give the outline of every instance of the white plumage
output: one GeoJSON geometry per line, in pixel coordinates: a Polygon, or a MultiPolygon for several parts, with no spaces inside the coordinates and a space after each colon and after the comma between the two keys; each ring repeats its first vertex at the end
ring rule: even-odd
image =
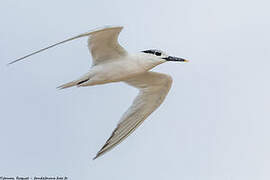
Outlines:
{"type": "Polygon", "coordinates": [[[167,61],[179,61],[186,62],[187,60],[180,58],[169,56],[158,50],[148,50],[135,54],[128,53],[118,42],[118,35],[124,27],[106,27],[104,28],[98,29],[85,33],[79,35],[60,42],[15,60],[8,64],[11,64],[48,49],[60,44],[85,36],[89,36],[88,45],[90,51],[93,59],[92,66],[89,72],[78,79],[60,86],[58,88],[62,89],[74,86],[89,86],[114,82],[118,82],[122,81],[140,90],[138,95],[133,102],[133,103],[124,114],[112,134],[94,158],[95,159],[111,149],[117,145],[129,135],[162,103],[171,87],[172,79],[169,75],[148,71],[158,65],[167,61]]]}

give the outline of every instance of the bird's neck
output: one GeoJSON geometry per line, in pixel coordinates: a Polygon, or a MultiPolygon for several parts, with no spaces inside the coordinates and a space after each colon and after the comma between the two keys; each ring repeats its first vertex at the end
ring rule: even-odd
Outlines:
{"type": "Polygon", "coordinates": [[[153,56],[148,56],[146,53],[146,56],[143,52],[143,54],[136,55],[136,60],[145,70],[149,70],[157,66],[158,65],[163,63],[167,61],[164,60],[151,57],[153,56]]]}

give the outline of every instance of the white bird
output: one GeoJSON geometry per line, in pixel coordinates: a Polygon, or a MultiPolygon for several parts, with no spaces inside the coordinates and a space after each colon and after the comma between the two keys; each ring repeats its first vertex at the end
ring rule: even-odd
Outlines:
{"type": "Polygon", "coordinates": [[[11,64],[58,45],[85,36],[89,36],[88,42],[88,46],[92,56],[93,61],[90,71],[78,79],[57,87],[61,89],[68,88],[74,86],[80,87],[85,86],[91,86],[95,85],[121,81],[126,83],[129,85],[139,89],[139,93],[129,108],[124,114],[109,138],[93,159],[95,159],[110,150],[122,141],[134,131],[153,111],[157,109],[164,100],[171,87],[172,79],[169,75],[150,71],[154,67],[165,62],[169,61],[188,62],[184,59],[166,55],[165,53],[159,50],[147,50],[134,54],[128,53],[118,42],[118,37],[123,27],[103,27],[105,28],[98,29],[70,38],[47,47],[37,51],[15,60],[8,64],[11,64]]]}

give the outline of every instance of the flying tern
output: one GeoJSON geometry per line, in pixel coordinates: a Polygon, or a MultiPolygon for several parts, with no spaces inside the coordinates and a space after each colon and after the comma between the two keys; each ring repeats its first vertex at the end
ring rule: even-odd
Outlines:
{"type": "Polygon", "coordinates": [[[165,62],[172,61],[183,62],[187,62],[188,60],[181,58],[170,56],[162,51],[153,49],[145,50],[135,54],[128,53],[118,42],[118,38],[119,34],[123,28],[122,26],[109,26],[93,30],[65,40],[52,45],[17,59],[9,63],[10,64],[20,61],[28,57],[58,45],[75,39],[87,36],[88,38],[88,47],[92,56],[92,65],[90,71],[79,78],[75,80],[57,87],[63,89],[75,86],[79,87],[90,86],[115,82],[124,82],[131,86],[139,89],[139,94],[134,100],[132,104],[123,115],[109,138],[93,159],[95,159],[110,150],[121,142],[133,132],[151,113],[157,109],[164,100],[168,93],[171,87],[172,79],[170,75],[149,71],[154,67],[165,62]]]}

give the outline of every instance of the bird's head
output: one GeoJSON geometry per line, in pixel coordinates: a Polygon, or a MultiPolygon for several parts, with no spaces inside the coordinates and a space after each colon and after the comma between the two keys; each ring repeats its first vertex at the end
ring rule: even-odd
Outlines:
{"type": "Polygon", "coordinates": [[[167,55],[167,54],[160,50],[152,49],[150,50],[145,50],[140,52],[147,54],[151,59],[159,61],[161,63],[163,63],[169,61],[185,62],[188,62],[188,60],[181,58],[176,57],[167,55]]]}

